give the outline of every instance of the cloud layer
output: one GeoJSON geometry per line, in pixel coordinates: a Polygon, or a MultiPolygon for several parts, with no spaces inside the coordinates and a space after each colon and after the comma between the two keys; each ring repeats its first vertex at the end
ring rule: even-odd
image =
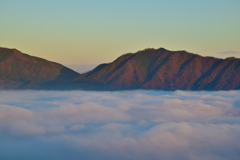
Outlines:
{"type": "Polygon", "coordinates": [[[172,160],[176,159],[193,160],[207,159],[212,160],[238,159],[240,156],[240,142],[239,138],[240,132],[240,91],[197,92],[183,91],[168,92],[164,91],[139,91],[100,92],[72,91],[0,91],[0,159],[12,160],[19,159],[29,160],[34,159],[72,160],[83,159],[138,159],[142,160],[149,159],[155,159],[172,160]]]}

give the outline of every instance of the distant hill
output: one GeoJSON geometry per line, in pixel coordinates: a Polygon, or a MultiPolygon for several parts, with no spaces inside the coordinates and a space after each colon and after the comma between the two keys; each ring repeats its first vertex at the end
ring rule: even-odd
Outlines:
{"type": "MultiPolygon", "coordinates": [[[[48,61],[44,59],[24,54],[17,50],[16,49],[0,48],[0,89],[17,89],[38,88],[42,85],[46,83],[61,82],[66,82],[74,79],[80,75],[76,72],[60,64],[53,62],[48,61]]],[[[44,85],[45,87],[48,85],[44,85]]]]}
{"type": "Polygon", "coordinates": [[[133,54],[131,53],[123,55],[110,64],[102,64],[91,71],[80,75],[75,82],[90,84],[95,84],[100,89],[151,89],[174,90],[221,90],[240,89],[240,59],[233,58],[233,57],[225,59],[220,59],[212,57],[203,57],[199,55],[186,52],[187,51],[169,51],[163,48],[158,49],[146,49],[133,54]]]}

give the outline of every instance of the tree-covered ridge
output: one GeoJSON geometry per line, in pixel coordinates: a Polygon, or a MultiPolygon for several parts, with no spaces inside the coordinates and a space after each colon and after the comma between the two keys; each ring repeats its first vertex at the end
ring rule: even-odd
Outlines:
{"type": "Polygon", "coordinates": [[[29,86],[49,81],[58,80],[62,81],[65,80],[72,80],[76,78],[79,74],[72,70],[63,66],[63,65],[53,62],[51,62],[41,58],[35,57],[25,54],[24,54],[19,51],[15,49],[12,49],[0,48],[0,84],[1,88],[17,88],[24,84],[31,85],[29,86]]]}
{"type": "Polygon", "coordinates": [[[100,82],[106,85],[121,89],[154,89],[175,90],[179,89],[186,90],[215,90],[236,89],[240,89],[240,60],[235,58],[220,59],[212,57],[205,57],[195,54],[189,53],[185,51],[169,51],[163,48],[157,49],[146,49],[133,54],[133,53],[126,54],[120,57],[112,63],[100,65],[92,71],[81,75],[78,78],[79,81],[83,81],[100,82]]]}

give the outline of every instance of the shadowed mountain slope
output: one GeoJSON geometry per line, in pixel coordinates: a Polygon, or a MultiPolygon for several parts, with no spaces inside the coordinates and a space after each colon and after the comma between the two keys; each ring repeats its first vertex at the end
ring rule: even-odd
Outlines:
{"type": "Polygon", "coordinates": [[[15,49],[0,48],[0,89],[17,89],[34,88],[46,82],[56,81],[60,82],[74,80],[77,76],[81,75],[76,72],[60,64],[35,57],[24,54],[19,51],[15,49]]]}
{"type": "Polygon", "coordinates": [[[146,49],[133,54],[132,53],[126,54],[120,57],[113,62],[108,64],[102,64],[91,71],[83,74],[78,77],[76,81],[95,84],[94,83],[101,84],[103,89],[105,88],[114,89],[154,89],[175,90],[179,89],[184,90],[219,90],[240,89],[240,59],[233,58],[221,59],[210,57],[203,57],[199,55],[186,52],[187,51],[169,51],[162,48],[158,49],[146,49]]]}

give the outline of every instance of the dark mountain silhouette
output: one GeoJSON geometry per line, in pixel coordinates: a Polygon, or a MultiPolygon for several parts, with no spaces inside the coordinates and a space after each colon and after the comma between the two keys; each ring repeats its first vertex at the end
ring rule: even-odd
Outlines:
{"type": "Polygon", "coordinates": [[[0,89],[14,89],[41,88],[40,86],[44,85],[46,88],[48,83],[54,83],[52,82],[58,83],[73,80],[80,74],[60,64],[35,57],[24,54],[19,51],[15,49],[0,48],[0,89]]]}
{"type": "Polygon", "coordinates": [[[203,57],[199,55],[186,52],[187,51],[169,51],[162,48],[158,49],[146,49],[133,54],[131,53],[123,55],[110,64],[102,64],[91,71],[80,75],[75,82],[79,81],[79,87],[80,83],[95,84],[98,88],[107,89],[146,89],[179,90],[221,90],[240,89],[240,60],[233,57],[225,59],[220,59],[212,57],[203,57]]]}

